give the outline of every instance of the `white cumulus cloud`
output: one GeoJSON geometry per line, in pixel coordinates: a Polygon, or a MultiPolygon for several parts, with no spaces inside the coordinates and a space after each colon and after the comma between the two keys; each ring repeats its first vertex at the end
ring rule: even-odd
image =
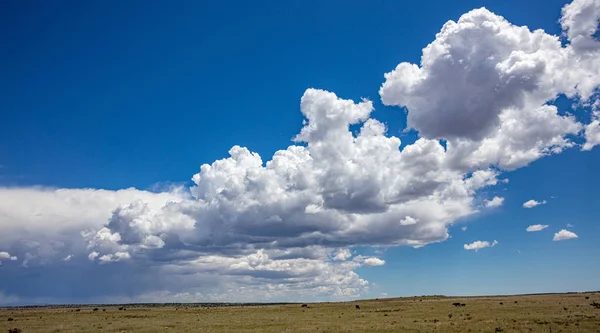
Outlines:
{"type": "Polygon", "coordinates": [[[550,35],[541,30],[532,31],[523,26],[517,26],[484,8],[476,9],[461,16],[458,21],[448,21],[437,35],[435,40],[424,49],[420,64],[401,63],[392,71],[386,74],[380,93],[384,104],[404,106],[408,109],[408,126],[417,130],[422,137],[432,139],[436,138],[448,140],[448,151],[453,164],[464,169],[480,168],[491,164],[509,170],[524,166],[544,156],[558,153],[574,144],[567,136],[579,134],[584,127],[571,116],[559,114],[557,108],[549,103],[561,94],[578,99],[581,104],[591,104],[594,90],[600,84],[600,66],[597,59],[600,54],[598,48],[582,48],[580,40],[598,42],[591,38],[590,25],[598,15],[597,5],[584,0],[574,2],[563,11],[563,27],[572,44],[562,45],[559,36],[550,35]]]}
{"type": "Polygon", "coordinates": [[[565,229],[563,229],[554,234],[553,241],[557,241],[573,239],[578,238],[578,237],[579,236],[574,233],[565,229]]]}

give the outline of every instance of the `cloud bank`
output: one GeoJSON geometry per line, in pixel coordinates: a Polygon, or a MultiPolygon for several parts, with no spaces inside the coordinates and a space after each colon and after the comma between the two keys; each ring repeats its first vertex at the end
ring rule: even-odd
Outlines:
{"type": "MultiPolygon", "coordinates": [[[[158,301],[246,301],[344,299],[358,297],[369,289],[369,283],[354,271],[359,267],[385,265],[383,258],[352,256],[351,246],[423,246],[449,239],[449,227],[458,220],[479,212],[478,201],[489,207],[501,206],[503,198],[481,198],[481,189],[496,185],[501,173],[523,167],[536,160],[575,147],[588,151],[600,142],[596,90],[600,83],[600,42],[593,38],[600,13],[597,1],[576,0],[563,8],[561,23],[566,40],[563,46],[560,37],[515,25],[484,8],[472,10],[455,21],[448,21],[424,50],[420,64],[402,63],[385,75],[379,94],[384,104],[407,108],[408,127],[417,131],[420,138],[400,149],[401,139],[387,134],[385,125],[370,116],[374,109],[371,100],[351,101],[324,90],[308,88],[300,99],[300,110],[305,119],[294,144],[273,154],[267,161],[246,147],[233,146],[228,157],[201,166],[190,189],[175,188],[161,194],[131,189],[116,191],[85,189],[0,188],[0,240],[10,261],[3,265],[2,278],[13,287],[0,289],[1,301],[19,302],[158,301]],[[560,96],[567,96],[589,114],[590,123],[581,123],[551,103],[560,96]],[[70,289],[49,288],[53,281],[60,281],[70,289]],[[361,130],[355,135],[349,126],[358,126],[361,130]]],[[[471,251],[494,246],[497,242],[477,241],[463,247],[471,251]]],[[[554,240],[573,238],[573,233],[561,229],[554,240]]],[[[528,208],[542,203],[531,200],[523,205],[528,208]]]]}

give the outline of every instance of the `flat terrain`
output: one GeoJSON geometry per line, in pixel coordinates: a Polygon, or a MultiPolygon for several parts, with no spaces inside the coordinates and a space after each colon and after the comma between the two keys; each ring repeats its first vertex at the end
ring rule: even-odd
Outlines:
{"type": "Polygon", "coordinates": [[[261,332],[551,332],[600,332],[600,309],[589,304],[600,301],[600,293],[572,294],[480,297],[416,297],[358,301],[354,302],[309,304],[302,308],[300,304],[247,306],[210,307],[191,304],[162,306],[140,305],[125,305],[125,309],[119,311],[119,306],[112,305],[75,307],[19,308],[0,309],[0,333],[19,327],[23,333],[40,332],[261,332]],[[453,306],[456,302],[465,304],[465,306],[453,306]]]}

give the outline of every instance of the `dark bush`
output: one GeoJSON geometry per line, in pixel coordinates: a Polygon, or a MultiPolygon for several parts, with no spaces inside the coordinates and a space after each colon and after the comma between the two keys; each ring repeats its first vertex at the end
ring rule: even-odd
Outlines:
{"type": "Polygon", "coordinates": [[[94,308],[93,311],[98,311],[99,309],[98,308],[94,308]]]}
{"type": "Polygon", "coordinates": [[[302,304],[301,306],[302,308],[306,308],[309,306],[306,304],[302,304]]]}
{"type": "Polygon", "coordinates": [[[8,333],[20,333],[23,331],[19,328],[14,328],[12,329],[8,329],[8,333]]]}
{"type": "Polygon", "coordinates": [[[355,305],[356,310],[357,309],[360,309],[360,306],[359,305],[355,305]]]}
{"type": "Polygon", "coordinates": [[[8,321],[12,321],[15,320],[11,317],[10,317],[6,320],[8,321]]]}

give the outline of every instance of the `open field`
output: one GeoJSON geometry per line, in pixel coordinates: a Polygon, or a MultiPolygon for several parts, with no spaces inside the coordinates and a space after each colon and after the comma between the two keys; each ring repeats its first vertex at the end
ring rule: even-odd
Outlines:
{"type": "Polygon", "coordinates": [[[23,333],[40,332],[262,332],[554,332],[600,332],[600,308],[591,305],[592,302],[600,302],[600,293],[569,294],[480,297],[418,297],[372,300],[338,303],[317,303],[302,307],[298,304],[214,307],[190,304],[160,306],[144,305],[125,305],[125,309],[119,310],[120,305],[31,308],[10,308],[0,309],[0,333],[19,327],[23,333]],[[465,306],[456,306],[452,303],[463,303],[465,306]]]}

